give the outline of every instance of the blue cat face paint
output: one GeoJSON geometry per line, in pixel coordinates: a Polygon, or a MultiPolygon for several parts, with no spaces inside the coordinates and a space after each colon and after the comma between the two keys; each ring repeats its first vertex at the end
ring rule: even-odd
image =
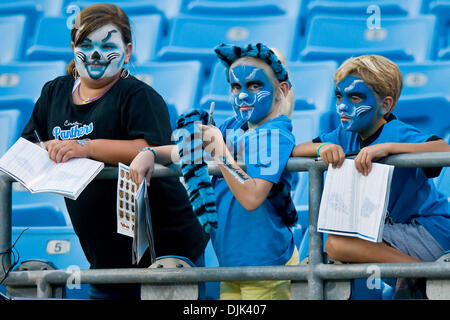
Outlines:
{"type": "Polygon", "coordinates": [[[249,65],[238,65],[230,69],[230,77],[231,95],[233,100],[232,104],[236,119],[240,121],[255,123],[261,122],[269,113],[272,107],[274,95],[274,88],[270,80],[263,69],[249,65]]]}
{"type": "Polygon", "coordinates": [[[74,48],[75,60],[75,65],[77,70],[81,77],[88,77],[92,79],[98,79],[115,76],[120,71],[123,65],[125,56],[125,45],[123,42],[121,33],[114,25],[108,24],[92,32],[78,45],[74,48]]]}
{"type": "Polygon", "coordinates": [[[336,85],[335,93],[337,101],[336,110],[340,118],[343,128],[347,130],[360,133],[369,129],[378,117],[382,117],[381,107],[377,101],[377,97],[369,87],[365,84],[363,80],[355,76],[347,76],[336,85]]]}

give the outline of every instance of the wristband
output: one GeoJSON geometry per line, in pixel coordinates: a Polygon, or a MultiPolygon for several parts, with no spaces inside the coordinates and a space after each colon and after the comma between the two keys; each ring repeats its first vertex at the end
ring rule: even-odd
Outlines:
{"type": "Polygon", "coordinates": [[[153,152],[155,160],[155,162],[157,157],[156,152],[153,148],[149,147],[145,147],[143,148],[142,148],[138,151],[141,152],[145,151],[147,150],[151,150],[149,151],[153,152]]]}
{"type": "Polygon", "coordinates": [[[330,142],[323,142],[325,143],[321,143],[316,150],[317,157],[320,157],[319,152],[320,150],[324,145],[331,144],[330,142]]]}

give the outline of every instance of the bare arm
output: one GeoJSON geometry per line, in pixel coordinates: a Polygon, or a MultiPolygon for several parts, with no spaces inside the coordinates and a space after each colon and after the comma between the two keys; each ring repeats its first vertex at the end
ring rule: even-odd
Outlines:
{"type": "Polygon", "coordinates": [[[139,151],[143,147],[149,146],[144,139],[126,140],[120,140],[98,139],[86,141],[86,145],[82,145],[73,140],[55,140],[46,141],[45,144],[50,158],[56,162],[65,162],[73,158],[85,157],[100,161],[108,164],[115,165],[119,162],[129,164],[139,151]]]}
{"type": "Polygon", "coordinates": [[[355,159],[355,165],[358,171],[365,175],[370,173],[372,161],[385,157],[391,154],[410,153],[435,152],[450,152],[450,146],[445,140],[436,140],[420,143],[385,143],[377,144],[363,148],[355,159]]]}
{"type": "Polygon", "coordinates": [[[130,175],[132,180],[139,186],[145,176],[147,184],[148,186],[154,169],[154,164],[157,163],[164,165],[167,165],[173,162],[179,162],[178,149],[176,145],[167,145],[163,146],[153,147],[155,154],[149,150],[141,152],[134,158],[130,165],[130,175]],[[156,159],[154,158],[156,153],[156,159]]]}
{"type": "Polygon", "coordinates": [[[224,143],[222,135],[219,129],[213,126],[202,126],[202,135],[205,146],[205,150],[210,150],[228,186],[233,194],[239,202],[246,210],[251,211],[256,210],[264,201],[267,197],[273,185],[273,183],[266,180],[257,178],[253,179],[238,165],[224,143]]]}
{"type": "Polygon", "coordinates": [[[325,163],[331,163],[334,168],[341,166],[345,159],[345,154],[341,146],[336,144],[314,143],[310,141],[295,146],[291,154],[294,157],[308,157],[317,156],[317,150],[320,146],[319,154],[322,159],[325,163]]]}

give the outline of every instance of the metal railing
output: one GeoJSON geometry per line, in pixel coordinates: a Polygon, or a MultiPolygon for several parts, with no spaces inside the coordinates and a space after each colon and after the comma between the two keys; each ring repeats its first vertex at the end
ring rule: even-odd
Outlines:
{"type": "MultiPolygon", "coordinates": [[[[308,265],[288,266],[241,267],[202,267],[178,269],[173,268],[155,269],[130,268],[126,269],[111,269],[79,270],[79,277],[80,283],[89,283],[93,284],[108,283],[189,283],[201,281],[283,280],[291,280],[307,283],[309,299],[321,300],[325,298],[324,290],[326,281],[357,278],[368,278],[375,265],[379,278],[400,277],[423,277],[431,279],[450,279],[450,263],[429,262],[413,263],[329,264],[324,263],[323,243],[323,235],[317,231],[317,225],[320,202],[324,183],[323,173],[327,168],[326,164],[311,158],[290,158],[286,170],[291,171],[309,171],[309,261],[308,265]]],[[[37,297],[44,298],[52,297],[52,287],[66,285],[72,275],[72,271],[62,270],[48,270],[44,271],[15,271],[10,273],[3,284],[10,285],[37,285],[37,297]]],[[[11,189],[12,180],[3,173],[0,177],[0,252],[4,252],[3,265],[5,269],[11,264],[11,257],[8,251],[11,247],[11,189]]],[[[379,162],[399,167],[429,167],[450,166],[450,152],[403,154],[390,156],[379,162]]],[[[156,165],[153,177],[180,176],[181,172],[177,166],[165,167],[156,165]]],[[[103,170],[95,179],[112,179],[117,177],[117,168],[108,167],[103,170]]],[[[209,166],[209,172],[213,175],[220,175],[220,169],[214,164],[209,166]]],[[[4,272],[0,267],[0,279],[4,277],[4,272]]]]}

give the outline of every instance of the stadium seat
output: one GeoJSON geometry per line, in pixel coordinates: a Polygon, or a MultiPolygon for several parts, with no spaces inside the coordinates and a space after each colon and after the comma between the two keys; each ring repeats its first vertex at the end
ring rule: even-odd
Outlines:
{"type": "Polygon", "coordinates": [[[209,16],[190,16],[181,14],[174,19],[167,45],[162,48],[158,54],[159,60],[186,60],[191,59],[203,61],[205,67],[209,70],[216,61],[216,56],[213,50],[214,47],[222,43],[232,43],[238,45],[246,45],[250,43],[262,42],[271,47],[274,47],[281,51],[289,60],[293,48],[295,28],[294,30],[295,21],[286,18],[282,16],[270,16],[246,18],[242,17],[232,17],[228,18],[209,16]]]}
{"type": "Polygon", "coordinates": [[[438,49],[437,56],[438,59],[450,59],[450,0],[436,0],[430,2],[429,7],[429,13],[436,15],[437,19],[438,37],[437,45],[438,49]]]}
{"type": "Polygon", "coordinates": [[[160,46],[160,42],[163,35],[163,17],[159,14],[154,14],[150,15],[137,15],[129,16],[132,30],[133,40],[132,62],[134,63],[141,64],[154,59],[160,46]]]}
{"type": "Polygon", "coordinates": [[[27,227],[34,226],[32,227],[65,226],[70,225],[61,209],[50,203],[45,204],[41,203],[34,204],[33,202],[28,204],[16,205],[12,207],[12,225],[18,227],[27,227]]]}
{"type": "Polygon", "coordinates": [[[131,68],[131,74],[153,87],[165,100],[167,104],[175,106],[178,114],[184,113],[188,110],[194,108],[197,102],[197,96],[201,86],[202,66],[200,62],[196,61],[173,61],[169,62],[150,62],[145,64],[137,65],[131,68]]]}
{"type": "Polygon", "coordinates": [[[72,226],[63,226],[57,227],[12,227],[12,239],[13,243],[17,240],[14,251],[19,253],[16,256],[19,264],[25,261],[32,260],[39,260],[49,262],[57,269],[66,270],[74,275],[71,279],[71,283],[66,284],[65,294],[65,298],[72,299],[88,299],[87,290],[88,286],[80,283],[74,272],[78,270],[84,270],[89,269],[89,264],[82,250],[81,246],[72,226]]]}
{"type": "Polygon", "coordinates": [[[46,60],[63,60],[68,63],[74,56],[71,46],[71,26],[68,26],[68,20],[64,17],[42,17],[39,21],[35,34],[29,47],[26,52],[26,59],[29,60],[39,61],[46,60]]]}
{"type": "Polygon", "coordinates": [[[26,15],[12,15],[10,16],[0,16],[0,34],[2,34],[2,43],[0,46],[2,53],[0,57],[0,63],[3,64],[11,62],[20,60],[22,58],[24,47],[26,44],[26,15]]]}
{"type": "Polygon", "coordinates": [[[395,17],[396,18],[384,17],[380,28],[368,28],[366,18],[322,16],[318,16],[312,18],[307,28],[306,34],[305,47],[300,54],[299,59],[305,61],[330,59],[341,62],[347,58],[364,54],[379,54],[396,61],[410,61],[420,62],[433,58],[436,18],[431,15],[425,15],[413,18],[395,17]],[[410,41],[413,33],[415,41],[410,41]]]}
{"type": "MultiPolygon", "coordinates": [[[[28,42],[32,36],[35,30],[38,19],[46,12],[44,10],[49,8],[49,3],[43,6],[43,2],[50,1],[52,0],[2,0],[0,4],[0,15],[1,19],[18,15],[24,16],[26,18],[23,22],[23,29],[19,35],[17,32],[16,27],[8,27],[6,33],[1,30],[3,37],[7,39],[10,37],[17,37],[16,41],[20,41],[22,44],[22,51],[20,53],[20,58],[23,56],[25,48],[28,46],[28,42]]],[[[62,0],[55,0],[55,5],[62,0]]]]}
{"type": "Polygon", "coordinates": [[[14,143],[20,136],[21,132],[19,130],[20,124],[22,123],[20,110],[15,109],[5,109],[0,111],[0,156],[2,156],[14,143]]]}
{"type": "Polygon", "coordinates": [[[11,97],[16,98],[18,97],[16,96],[27,97],[35,101],[39,98],[43,85],[47,82],[54,79],[58,76],[65,75],[66,64],[61,61],[55,61],[53,62],[19,62],[0,65],[0,96],[4,99],[11,97]]]}
{"type": "MultiPolygon", "coordinates": [[[[172,0],[168,1],[154,0],[138,0],[134,1],[122,0],[111,0],[106,2],[114,4],[122,8],[127,15],[134,15],[154,13],[159,12],[164,14],[164,16],[170,19],[176,16],[180,11],[181,4],[185,0],[172,0]]],[[[81,9],[93,4],[100,3],[106,3],[102,0],[94,0],[72,1],[68,0],[66,7],[67,8],[71,6],[76,6],[81,9]]]]}
{"type": "Polygon", "coordinates": [[[185,13],[192,14],[228,16],[234,16],[239,15],[248,17],[252,16],[283,15],[287,16],[298,15],[303,1],[301,0],[268,0],[270,1],[253,0],[189,0],[183,7],[182,12],[185,13]]]}
{"type": "Polygon", "coordinates": [[[21,115],[20,114],[17,132],[21,133],[23,129],[28,121],[31,115],[32,111],[34,107],[34,102],[32,99],[24,97],[9,97],[3,98],[5,97],[0,97],[0,111],[3,110],[14,109],[19,111],[21,115]]]}
{"type": "Polygon", "coordinates": [[[352,0],[348,1],[332,0],[311,0],[308,4],[308,15],[310,16],[318,14],[337,14],[341,15],[343,14],[363,16],[369,17],[372,13],[371,6],[374,5],[378,7],[383,16],[387,15],[412,16],[419,14],[422,8],[422,0],[386,0],[382,1],[364,0],[352,0]]]}
{"type": "Polygon", "coordinates": [[[321,62],[311,62],[307,63],[301,62],[289,62],[287,66],[293,86],[295,102],[294,108],[292,114],[293,130],[297,143],[308,141],[314,138],[322,132],[328,132],[336,126],[336,120],[333,75],[338,65],[333,61],[323,61],[321,62]]]}
{"type": "MultiPolygon", "coordinates": [[[[68,19],[64,17],[44,17],[40,19],[39,24],[31,45],[27,50],[25,59],[34,61],[51,60],[61,60],[68,62],[75,57],[71,48],[71,25],[68,25],[68,19]]],[[[131,62],[142,63],[150,60],[155,56],[163,30],[162,29],[162,18],[160,14],[152,14],[150,15],[141,15],[129,16],[133,38],[133,44],[134,44],[131,62]]]]}
{"type": "Polygon", "coordinates": [[[411,124],[425,132],[438,135],[444,138],[450,137],[450,124],[448,120],[450,117],[450,92],[448,88],[448,79],[450,79],[450,62],[443,62],[426,62],[418,64],[412,63],[399,63],[398,65],[403,76],[403,87],[402,92],[394,113],[401,120],[411,124]]]}
{"type": "Polygon", "coordinates": [[[0,5],[0,14],[10,13],[12,12],[16,13],[18,12],[33,16],[36,18],[41,15],[48,16],[60,16],[62,11],[63,3],[64,5],[65,0],[2,0],[2,3],[0,5]]]}

